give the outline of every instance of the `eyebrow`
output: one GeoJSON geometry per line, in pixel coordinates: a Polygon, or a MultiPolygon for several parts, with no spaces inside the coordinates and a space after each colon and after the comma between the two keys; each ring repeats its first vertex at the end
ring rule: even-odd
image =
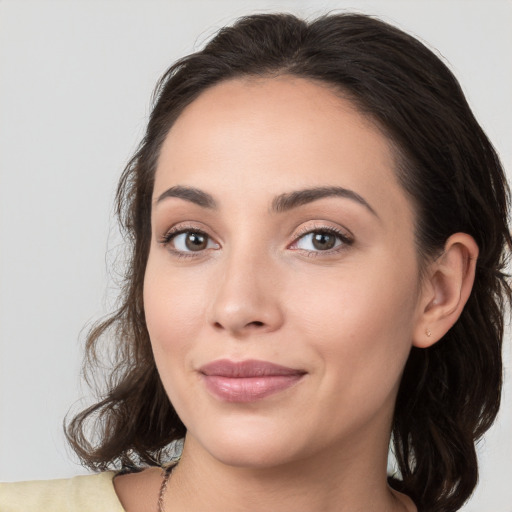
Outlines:
{"type": "Polygon", "coordinates": [[[211,195],[196,188],[193,187],[175,185],[164,192],[156,199],[155,204],[157,204],[167,198],[173,197],[183,199],[204,208],[213,209],[217,209],[217,203],[211,195]]]}
{"type": "Polygon", "coordinates": [[[271,212],[280,213],[310,203],[323,198],[332,197],[339,197],[352,200],[367,208],[374,216],[378,217],[376,212],[364,198],[352,190],[337,186],[328,186],[326,187],[319,187],[300,190],[288,193],[281,194],[273,199],[271,207],[271,212]]]}
{"type": "MultiPolygon", "coordinates": [[[[282,213],[326,197],[339,197],[351,200],[363,206],[370,212],[377,217],[377,213],[365,199],[352,190],[337,186],[327,186],[304,189],[278,195],[272,201],[270,209],[270,213],[282,213]]],[[[155,205],[167,198],[173,197],[182,199],[193,203],[201,207],[209,209],[217,209],[218,205],[213,196],[199,189],[193,187],[177,185],[170,188],[165,191],[156,199],[155,205]]]]}

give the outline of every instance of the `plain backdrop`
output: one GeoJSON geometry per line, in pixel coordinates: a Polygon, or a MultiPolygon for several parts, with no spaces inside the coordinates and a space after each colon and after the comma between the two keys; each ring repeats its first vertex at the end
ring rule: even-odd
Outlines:
{"type": "MultiPolygon", "coordinates": [[[[119,241],[111,210],[117,178],[142,136],[149,108],[151,92],[159,76],[177,58],[200,48],[219,28],[245,13],[288,10],[311,18],[337,8],[375,14],[429,43],[454,70],[478,119],[497,148],[509,173],[512,168],[512,5],[510,1],[435,0],[315,1],[173,0],[161,1],[52,1],[0,1],[0,480],[65,477],[84,472],[65,444],[61,423],[69,408],[88,393],[79,376],[85,325],[107,312],[115,295],[115,277],[109,269],[119,241]]],[[[480,444],[481,483],[464,512],[512,512],[512,387],[510,337],[506,338],[506,386],[500,419],[480,444]]]]}

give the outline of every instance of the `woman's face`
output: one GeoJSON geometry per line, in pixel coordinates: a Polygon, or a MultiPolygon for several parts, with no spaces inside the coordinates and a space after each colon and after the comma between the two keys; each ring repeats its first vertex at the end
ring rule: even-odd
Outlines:
{"type": "Polygon", "coordinates": [[[276,78],[228,80],[206,91],[183,112],[165,139],[156,171],[152,212],[152,239],[144,286],[145,313],[155,358],[165,389],[188,431],[187,442],[222,462],[238,466],[266,467],[320,454],[324,457],[386,448],[399,379],[410,350],[413,330],[419,316],[420,282],[414,240],[414,217],[411,204],[395,178],[393,154],[386,138],[346,100],[341,99],[325,86],[305,79],[284,76],[276,78]]]}

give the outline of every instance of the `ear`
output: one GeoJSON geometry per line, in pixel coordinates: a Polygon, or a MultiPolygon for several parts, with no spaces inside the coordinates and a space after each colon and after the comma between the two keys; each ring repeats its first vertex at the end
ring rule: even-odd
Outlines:
{"type": "Polygon", "coordinates": [[[476,264],[479,251],[476,242],[470,235],[463,233],[456,233],[447,240],[443,253],[430,264],[423,285],[419,305],[418,316],[413,335],[413,345],[420,348],[426,348],[440,340],[457,321],[470,295],[474,280],[476,264]]]}

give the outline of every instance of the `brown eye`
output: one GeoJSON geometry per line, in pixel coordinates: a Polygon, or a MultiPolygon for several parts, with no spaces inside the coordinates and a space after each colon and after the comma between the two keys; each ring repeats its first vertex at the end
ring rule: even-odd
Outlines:
{"type": "Polygon", "coordinates": [[[318,229],[309,231],[300,236],[293,245],[293,248],[307,251],[314,253],[326,252],[333,249],[342,248],[342,246],[348,246],[353,243],[353,239],[345,234],[333,229],[318,229]]]}
{"type": "Polygon", "coordinates": [[[328,250],[334,247],[336,243],[336,236],[331,233],[323,232],[317,232],[312,234],[312,246],[318,250],[328,250]]]}
{"type": "Polygon", "coordinates": [[[166,235],[163,240],[164,245],[168,245],[174,252],[181,253],[190,253],[194,252],[197,253],[209,249],[218,249],[219,245],[214,242],[209,236],[208,234],[198,230],[183,230],[172,233],[172,232],[166,235]]]}
{"type": "Polygon", "coordinates": [[[193,232],[184,233],[185,237],[185,245],[188,250],[193,251],[199,251],[205,249],[207,246],[208,241],[208,237],[202,234],[193,232]]]}

